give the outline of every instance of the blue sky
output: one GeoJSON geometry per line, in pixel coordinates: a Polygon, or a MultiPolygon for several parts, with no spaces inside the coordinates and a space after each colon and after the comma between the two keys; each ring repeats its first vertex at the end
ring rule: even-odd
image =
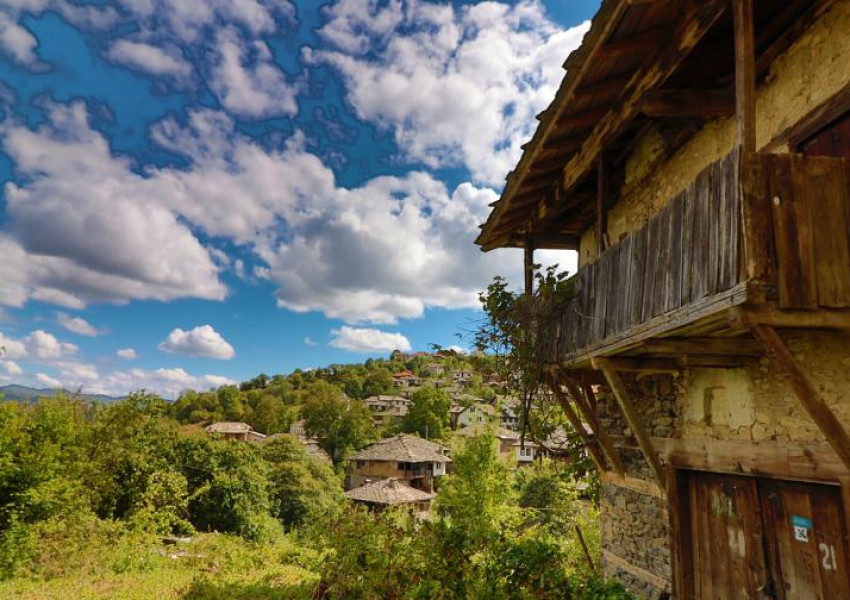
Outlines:
{"type": "MultiPolygon", "coordinates": [[[[477,293],[498,273],[520,282],[521,256],[510,250],[482,254],[472,241],[535,124],[533,116],[548,105],[563,74],[560,63],[580,41],[599,0],[493,2],[229,0],[129,0],[78,2],[70,0],[4,0],[0,5],[0,344],[0,384],[15,383],[119,394],[143,387],[173,396],[186,387],[205,388],[254,376],[384,355],[394,348],[427,349],[429,344],[464,345],[455,335],[475,327],[477,293]]],[[[543,252],[539,259],[575,268],[573,255],[543,252]]]]}

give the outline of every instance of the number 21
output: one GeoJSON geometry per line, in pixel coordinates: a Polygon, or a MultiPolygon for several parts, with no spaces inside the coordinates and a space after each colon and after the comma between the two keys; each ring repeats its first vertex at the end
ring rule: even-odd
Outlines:
{"type": "Polygon", "coordinates": [[[822,563],[824,570],[837,570],[837,563],[834,546],[823,543],[819,543],[819,549],[823,554],[822,563]]]}

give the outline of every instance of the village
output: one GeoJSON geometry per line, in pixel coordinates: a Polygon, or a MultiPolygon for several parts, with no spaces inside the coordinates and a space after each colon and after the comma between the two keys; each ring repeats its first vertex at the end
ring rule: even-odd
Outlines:
{"type": "MultiPolygon", "coordinates": [[[[397,505],[411,505],[426,514],[438,491],[440,477],[452,471],[450,446],[453,440],[461,440],[488,432],[493,436],[498,456],[507,463],[521,468],[543,458],[565,461],[576,459],[570,453],[572,435],[563,424],[555,425],[539,443],[522,426],[522,407],[519,400],[506,394],[505,382],[497,373],[481,374],[470,366],[454,369],[445,369],[443,353],[420,352],[409,355],[396,351],[391,354],[390,363],[400,368],[391,375],[394,394],[376,394],[360,400],[367,409],[376,434],[399,431],[417,391],[424,388],[443,390],[451,400],[448,417],[451,434],[448,439],[434,440],[407,433],[394,434],[369,444],[345,458],[345,495],[351,500],[376,509],[397,505]],[[409,367],[418,369],[416,375],[409,367]]],[[[332,460],[322,448],[321,440],[309,434],[303,419],[297,419],[286,433],[263,434],[245,422],[215,422],[205,426],[205,432],[218,438],[254,443],[263,443],[288,435],[301,444],[309,456],[328,463],[332,460]]]]}

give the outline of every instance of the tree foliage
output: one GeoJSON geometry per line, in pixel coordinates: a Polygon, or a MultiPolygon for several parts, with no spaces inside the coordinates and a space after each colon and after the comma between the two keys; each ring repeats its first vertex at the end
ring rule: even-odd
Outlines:
{"type": "Polygon", "coordinates": [[[450,397],[444,389],[422,387],[411,396],[411,403],[406,414],[403,419],[402,428],[404,432],[417,434],[421,437],[432,439],[444,439],[451,433],[450,411],[452,402],[450,397]]]}

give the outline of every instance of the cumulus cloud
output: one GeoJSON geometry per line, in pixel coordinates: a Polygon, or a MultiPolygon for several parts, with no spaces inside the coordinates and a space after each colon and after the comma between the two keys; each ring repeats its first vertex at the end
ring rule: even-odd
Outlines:
{"type": "Polygon", "coordinates": [[[77,334],[89,337],[95,337],[101,334],[99,330],[84,319],[80,317],[73,317],[63,312],[59,312],[57,315],[57,322],[67,330],[77,334]]]}
{"type": "Polygon", "coordinates": [[[318,32],[333,48],[329,50],[304,49],[307,62],[332,65],[345,79],[347,98],[359,116],[391,131],[408,158],[432,166],[465,165],[477,181],[500,186],[505,174],[520,157],[520,145],[531,137],[535,123],[534,116],[548,105],[563,75],[560,65],[572,49],[578,46],[589,23],[563,31],[548,19],[540,1],[524,0],[515,5],[489,1],[460,7],[413,0],[383,2],[355,0],[340,0],[325,10],[329,21],[318,32]]]}
{"type": "Polygon", "coordinates": [[[2,360],[0,363],[0,367],[5,371],[7,375],[13,376],[17,376],[23,374],[23,369],[15,362],[11,360],[2,360]]]}
{"type": "Polygon", "coordinates": [[[137,352],[132,348],[125,348],[117,350],[116,355],[121,358],[126,359],[133,359],[137,358],[137,352]]]}
{"type": "Polygon", "coordinates": [[[141,71],[157,76],[188,77],[191,73],[191,66],[181,55],[178,49],[169,47],[165,48],[146,43],[127,40],[118,40],[110,48],[107,54],[108,58],[116,62],[141,71]]]}
{"type": "Polygon", "coordinates": [[[26,350],[26,356],[33,358],[46,359],[54,359],[76,353],[78,348],[76,345],[58,340],[55,336],[43,330],[39,329],[32,332],[22,339],[26,350]]]}
{"type": "Polygon", "coordinates": [[[209,85],[224,107],[235,114],[253,118],[287,115],[293,115],[297,112],[296,95],[297,87],[289,82],[283,72],[274,64],[272,54],[267,44],[259,40],[246,43],[235,29],[229,28],[219,32],[216,39],[216,52],[209,85]]]}
{"type": "Polygon", "coordinates": [[[332,331],[333,337],[329,345],[334,347],[354,352],[365,353],[398,350],[406,352],[411,351],[411,345],[408,339],[402,334],[382,331],[378,329],[368,328],[359,328],[344,326],[339,329],[332,331]]]}
{"type": "Polygon", "coordinates": [[[222,300],[227,290],[218,278],[219,268],[186,224],[181,223],[175,214],[156,202],[156,182],[134,172],[126,159],[113,157],[103,136],[91,129],[83,103],[50,106],[49,121],[34,131],[20,124],[6,124],[1,130],[4,151],[12,158],[25,183],[6,183],[6,224],[0,238],[0,278],[5,282],[0,293],[0,303],[19,306],[31,298],[78,309],[92,300],[122,302],[134,299],[167,300],[186,296],[222,300]]]}
{"type": "Polygon", "coordinates": [[[0,12],[0,48],[15,61],[20,64],[32,66],[38,64],[38,58],[35,52],[38,43],[35,37],[23,26],[15,22],[10,15],[0,12]]]}
{"type": "MultiPolygon", "coordinates": [[[[264,147],[239,133],[228,115],[207,109],[192,112],[184,125],[170,118],[153,127],[150,138],[162,148],[186,157],[186,167],[147,167],[140,175],[128,161],[111,156],[106,140],[89,126],[83,104],[53,106],[49,123],[34,132],[19,124],[6,129],[4,146],[27,179],[18,184],[7,184],[7,222],[0,236],[0,304],[20,306],[31,298],[77,309],[92,301],[123,302],[135,299],[223,298],[227,290],[219,277],[223,264],[218,252],[203,246],[196,235],[228,240],[253,256],[254,276],[274,283],[279,306],[298,312],[319,311],[351,323],[395,323],[398,319],[420,317],[428,307],[465,308],[478,306],[477,294],[497,273],[521,282],[521,256],[513,251],[482,254],[472,243],[497,193],[465,182],[452,190],[427,173],[412,172],[400,177],[377,177],[352,188],[337,185],[333,171],[305,149],[304,136],[297,133],[278,147],[264,147]]],[[[539,252],[535,258],[545,263],[547,255],[539,252]]]]}
{"type": "Polygon", "coordinates": [[[217,332],[209,325],[202,325],[187,331],[179,328],[174,329],[169,335],[158,347],[165,352],[187,356],[213,358],[225,360],[231,359],[235,354],[233,347],[217,332]]]}

